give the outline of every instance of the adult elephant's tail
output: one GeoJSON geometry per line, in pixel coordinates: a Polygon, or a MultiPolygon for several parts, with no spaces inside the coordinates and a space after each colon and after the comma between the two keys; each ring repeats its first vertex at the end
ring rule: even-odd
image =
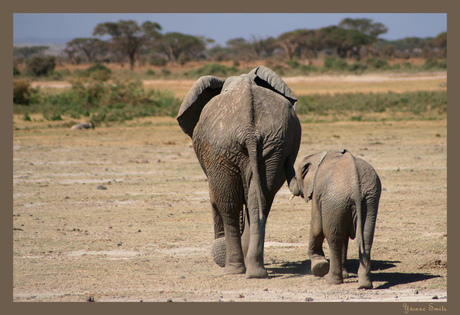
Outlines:
{"type": "Polygon", "coordinates": [[[254,179],[255,188],[257,196],[258,208],[258,216],[259,220],[262,220],[263,216],[262,192],[262,189],[260,177],[258,163],[257,140],[254,133],[246,142],[246,146],[248,151],[250,166],[251,166],[253,181],[254,179]]]}
{"type": "MultiPolygon", "coordinates": [[[[246,123],[247,125],[243,127],[245,137],[243,141],[248,153],[250,166],[257,196],[258,210],[258,217],[259,223],[263,218],[262,188],[258,164],[258,145],[256,128],[255,123],[254,101],[254,97],[252,89],[252,81],[248,77],[244,77],[242,84],[243,88],[242,91],[244,101],[246,102],[244,107],[246,111],[247,118],[246,123]]],[[[248,177],[248,190],[250,185],[251,180],[248,177]]]]}

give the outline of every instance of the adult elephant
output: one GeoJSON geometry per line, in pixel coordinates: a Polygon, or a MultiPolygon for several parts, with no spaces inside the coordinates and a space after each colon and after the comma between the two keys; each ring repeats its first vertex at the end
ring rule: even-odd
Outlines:
{"type": "Polygon", "coordinates": [[[346,267],[348,240],[356,237],[359,251],[358,287],[365,289],[373,288],[370,277],[371,271],[371,251],[381,191],[381,182],[373,167],[363,160],[355,157],[347,150],[316,153],[306,157],[298,164],[296,175],[297,186],[294,182],[290,186],[293,195],[301,195],[307,201],[312,200],[310,235],[308,251],[311,261],[311,268],[314,275],[322,277],[327,274],[326,279],[328,284],[340,284],[348,275],[346,267]],[[330,266],[324,255],[322,247],[324,238],[328,241],[330,252],[330,266]]]}
{"type": "Polygon", "coordinates": [[[266,67],[259,66],[247,74],[231,77],[225,80],[212,76],[205,76],[198,79],[187,94],[180,108],[177,119],[183,131],[192,138],[195,152],[200,164],[208,179],[210,199],[213,213],[215,240],[225,237],[225,274],[246,273],[246,278],[263,278],[268,276],[263,258],[266,221],[275,195],[287,179],[289,184],[295,176],[294,164],[300,144],[301,127],[294,109],[296,98],[290,89],[278,75],[266,67]],[[241,236],[240,225],[240,217],[244,207],[245,211],[245,227],[241,236]]]}

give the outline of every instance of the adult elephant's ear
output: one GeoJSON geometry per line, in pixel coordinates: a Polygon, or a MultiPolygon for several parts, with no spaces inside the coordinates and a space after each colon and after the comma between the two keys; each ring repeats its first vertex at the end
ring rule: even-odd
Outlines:
{"type": "Polygon", "coordinates": [[[179,124],[184,132],[191,137],[193,136],[193,131],[200,117],[202,109],[212,98],[220,93],[225,80],[212,76],[203,76],[198,79],[191,88],[185,97],[181,105],[177,118],[179,124]]]}
{"type": "Polygon", "coordinates": [[[286,83],[272,70],[264,66],[258,66],[258,67],[249,72],[248,75],[250,77],[254,80],[257,85],[270,89],[277,93],[282,95],[288,99],[294,107],[297,99],[292,91],[286,83]]]}

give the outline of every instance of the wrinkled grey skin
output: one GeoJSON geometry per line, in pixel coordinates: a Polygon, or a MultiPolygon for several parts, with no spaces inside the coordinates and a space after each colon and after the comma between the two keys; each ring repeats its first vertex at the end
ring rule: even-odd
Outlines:
{"type": "Polygon", "coordinates": [[[263,263],[263,256],[266,220],[275,195],[286,180],[290,182],[295,176],[294,164],[300,144],[301,132],[300,124],[294,110],[295,97],[287,85],[270,69],[260,66],[247,74],[229,78],[225,81],[212,76],[201,77],[190,90],[182,103],[177,120],[184,132],[192,138],[195,152],[202,168],[208,178],[210,198],[214,222],[215,242],[213,246],[213,254],[217,264],[225,267],[225,274],[246,273],[247,278],[263,278],[268,276],[263,263]],[[243,214],[245,223],[242,235],[240,221],[243,214]],[[225,248],[225,256],[220,252],[225,248]]]}
{"type": "Polygon", "coordinates": [[[346,268],[346,263],[348,240],[356,237],[359,251],[358,287],[368,289],[373,287],[370,277],[371,271],[371,251],[381,190],[381,182],[374,169],[365,161],[355,157],[347,150],[323,152],[305,157],[298,166],[296,170],[297,185],[293,182],[290,186],[293,195],[301,195],[307,203],[311,198],[312,203],[310,235],[308,251],[311,261],[311,268],[314,275],[321,277],[325,275],[328,284],[338,284],[343,283],[343,279],[349,277],[346,268]],[[325,237],[330,247],[330,266],[324,255],[322,246],[325,237]]]}

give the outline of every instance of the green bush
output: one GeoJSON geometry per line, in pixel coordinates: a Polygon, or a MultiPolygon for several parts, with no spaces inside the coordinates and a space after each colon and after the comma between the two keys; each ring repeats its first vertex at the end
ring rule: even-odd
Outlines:
{"type": "Polygon", "coordinates": [[[26,121],[31,121],[31,119],[29,113],[25,113],[23,117],[23,120],[26,121]]]}
{"type": "Polygon", "coordinates": [[[355,62],[349,66],[349,70],[352,71],[357,72],[364,71],[368,68],[366,64],[355,61],[357,62],[355,62]]]}
{"type": "Polygon", "coordinates": [[[442,68],[446,69],[447,67],[447,61],[444,61],[440,63],[437,59],[431,58],[427,58],[423,66],[424,69],[442,68]]]}
{"type": "Polygon", "coordinates": [[[15,66],[13,66],[13,76],[17,76],[21,74],[17,67],[15,66]]]}
{"type": "Polygon", "coordinates": [[[371,57],[366,60],[366,63],[370,66],[376,69],[387,69],[391,68],[388,63],[388,62],[382,59],[371,57]]]}
{"type": "Polygon", "coordinates": [[[439,63],[438,63],[440,68],[443,69],[447,69],[447,59],[439,61],[439,63]]]}
{"type": "Polygon", "coordinates": [[[109,68],[99,63],[96,64],[88,68],[86,71],[88,73],[88,77],[89,77],[95,80],[103,81],[107,81],[110,79],[112,72],[109,68]]]}
{"type": "Polygon", "coordinates": [[[318,68],[316,66],[312,65],[302,65],[300,68],[302,72],[314,72],[318,71],[318,68]]]}
{"type": "Polygon", "coordinates": [[[87,72],[90,73],[98,71],[104,71],[110,74],[112,71],[107,67],[99,63],[97,63],[87,69],[87,72]]]}
{"type": "Polygon", "coordinates": [[[225,77],[233,74],[237,72],[238,71],[236,67],[229,67],[222,65],[214,63],[210,63],[203,66],[197,69],[195,69],[189,72],[189,75],[193,77],[198,77],[208,75],[220,76],[225,77]]]}
{"type": "Polygon", "coordinates": [[[150,65],[155,66],[165,66],[168,62],[168,60],[166,58],[158,56],[153,56],[150,60],[150,65]]]}
{"type": "Polygon", "coordinates": [[[51,121],[61,121],[63,120],[60,114],[58,113],[53,113],[52,116],[49,116],[48,113],[44,113],[44,115],[43,115],[46,120],[51,121]]]}
{"type": "Polygon", "coordinates": [[[47,77],[51,80],[59,81],[63,79],[63,76],[61,72],[58,72],[54,71],[50,73],[47,77]]]}
{"type": "Polygon", "coordinates": [[[165,68],[163,68],[161,72],[162,76],[167,77],[171,75],[172,74],[170,70],[165,68]]]}
{"type": "Polygon", "coordinates": [[[286,62],[289,67],[293,69],[296,69],[300,67],[300,63],[296,60],[289,60],[286,62]]]}
{"type": "MultiPolygon", "coordinates": [[[[135,117],[158,116],[176,116],[181,102],[171,93],[166,91],[145,90],[141,81],[128,80],[122,81],[116,81],[110,84],[95,80],[71,80],[72,88],[59,93],[47,94],[49,93],[40,93],[39,97],[35,96],[34,106],[29,106],[30,112],[41,112],[46,120],[61,120],[64,115],[74,118],[78,118],[82,115],[86,117],[90,117],[96,122],[111,122],[129,120],[135,117]]],[[[22,90],[27,91],[29,86],[25,85],[22,90]]],[[[22,113],[18,108],[15,113],[22,113]]]]}
{"type": "Polygon", "coordinates": [[[13,80],[13,104],[25,105],[29,105],[30,101],[31,91],[30,84],[28,81],[24,80],[13,80]]]}
{"type": "Polygon", "coordinates": [[[412,64],[409,62],[405,62],[403,65],[404,67],[408,69],[412,68],[412,64]]]}
{"type": "Polygon", "coordinates": [[[324,62],[324,66],[326,69],[333,70],[337,70],[341,71],[348,70],[349,68],[349,66],[345,59],[333,57],[326,57],[324,62]]]}
{"type": "Polygon", "coordinates": [[[38,77],[42,76],[46,76],[53,72],[55,68],[56,64],[56,58],[53,56],[35,56],[28,59],[27,58],[26,65],[26,71],[31,75],[38,77]]]}

